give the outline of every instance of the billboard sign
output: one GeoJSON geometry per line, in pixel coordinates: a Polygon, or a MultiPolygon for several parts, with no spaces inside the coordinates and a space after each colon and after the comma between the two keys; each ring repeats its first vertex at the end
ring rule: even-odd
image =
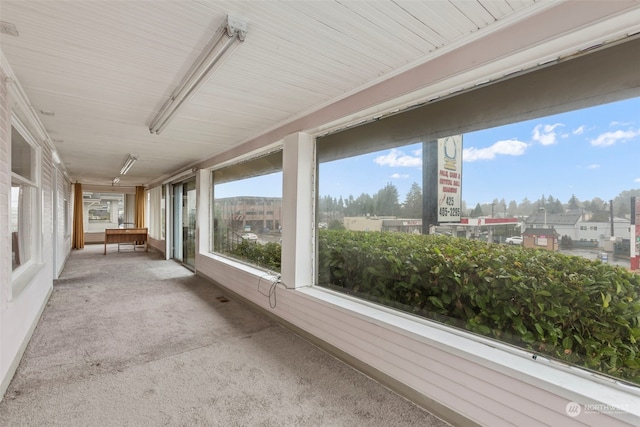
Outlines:
{"type": "Polygon", "coordinates": [[[461,199],[462,163],[462,135],[457,135],[438,139],[438,147],[437,210],[438,222],[460,222],[461,216],[461,199]]]}

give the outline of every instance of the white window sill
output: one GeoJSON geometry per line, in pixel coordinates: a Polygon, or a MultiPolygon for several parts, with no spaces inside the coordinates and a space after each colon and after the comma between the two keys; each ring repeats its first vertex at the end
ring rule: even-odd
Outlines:
{"type": "Polygon", "coordinates": [[[31,263],[27,265],[17,273],[12,280],[12,295],[11,300],[16,299],[22,292],[25,289],[31,284],[33,280],[42,268],[43,268],[44,264],[31,263]]]}
{"type": "MultiPolygon", "coordinates": [[[[199,255],[210,259],[219,262],[224,263],[234,268],[244,272],[252,275],[257,277],[255,278],[271,279],[276,280],[280,275],[280,273],[272,271],[269,271],[265,269],[261,269],[226,256],[215,253],[206,252],[201,252],[199,255]]],[[[196,269],[197,271],[197,264],[196,269]]]]}

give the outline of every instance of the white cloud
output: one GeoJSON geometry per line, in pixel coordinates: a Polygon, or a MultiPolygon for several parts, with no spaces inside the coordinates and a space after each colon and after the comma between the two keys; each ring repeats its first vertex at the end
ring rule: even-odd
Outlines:
{"type": "Polygon", "coordinates": [[[409,178],[410,175],[406,174],[400,174],[396,173],[389,176],[393,179],[405,179],[409,178]]]}
{"type": "Polygon", "coordinates": [[[640,183],[640,178],[637,178],[633,181],[636,182],[640,183]]]}
{"type": "Polygon", "coordinates": [[[572,133],[575,135],[579,135],[583,134],[585,130],[585,126],[583,125],[573,130],[572,133]]]}
{"type": "Polygon", "coordinates": [[[374,159],[375,163],[382,166],[401,167],[420,167],[422,164],[422,157],[408,155],[400,150],[396,149],[392,149],[388,154],[379,156],[374,159]]]}
{"type": "Polygon", "coordinates": [[[624,142],[632,139],[640,135],[640,129],[636,130],[632,130],[624,131],[620,130],[612,132],[607,132],[600,135],[596,138],[591,140],[590,142],[592,146],[601,146],[605,147],[613,145],[619,142],[624,142]]]}
{"type": "Polygon", "coordinates": [[[600,168],[601,165],[599,164],[592,164],[587,166],[587,169],[596,169],[600,168]]]}
{"type": "Polygon", "coordinates": [[[524,154],[528,145],[524,142],[516,140],[503,140],[495,143],[489,147],[479,149],[474,147],[463,149],[463,161],[470,162],[480,160],[489,160],[494,158],[498,155],[505,155],[518,156],[524,154]]]}
{"type": "Polygon", "coordinates": [[[557,143],[556,137],[555,128],[559,126],[565,126],[561,123],[557,123],[552,125],[538,125],[534,128],[532,137],[533,141],[538,142],[543,145],[552,145],[557,143]]]}
{"type": "Polygon", "coordinates": [[[612,121],[609,125],[610,127],[619,126],[629,126],[632,124],[628,122],[624,122],[612,121]]]}

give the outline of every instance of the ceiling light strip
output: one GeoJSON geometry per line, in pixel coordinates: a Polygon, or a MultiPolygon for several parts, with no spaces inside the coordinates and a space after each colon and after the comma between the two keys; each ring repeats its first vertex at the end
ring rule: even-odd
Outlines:
{"type": "Polygon", "coordinates": [[[159,134],[165,128],[181,106],[197,91],[236,48],[244,41],[246,34],[246,23],[227,16],[224,23],[218,30],[191,68],[160,111],[151,122],[149,129],[152,134],[159,134]]]}
{"type": "Polygon", "coordinates": [[[129,155],[127,159],[122,167],[120,171],[120,175],[124,175],[130,170],[133,165],[137,160],[137,156],[130,154],[129,155]]]}

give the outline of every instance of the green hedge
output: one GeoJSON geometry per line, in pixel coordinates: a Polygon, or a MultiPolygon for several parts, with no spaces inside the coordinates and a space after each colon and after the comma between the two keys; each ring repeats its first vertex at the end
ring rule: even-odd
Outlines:
{"type": "Polygon", "coordinates": [[[278,243],[270,243],[262,244],[255,242],[251,242],[247,240],[242,240],[230,253],[230,255],[272,271],[280,272],[281,264],[281,245],[278,243]]]}
{"type": "Polygon", "coordinates": [[[319,284],[339,288],[344,291],[505,341],[525,348],[614,376],[640,383],[640,297],[640,277],[621,268],[582,258],[557,253],[448,237],[387,233],[322,230],[319,235],[319,284]]]}

